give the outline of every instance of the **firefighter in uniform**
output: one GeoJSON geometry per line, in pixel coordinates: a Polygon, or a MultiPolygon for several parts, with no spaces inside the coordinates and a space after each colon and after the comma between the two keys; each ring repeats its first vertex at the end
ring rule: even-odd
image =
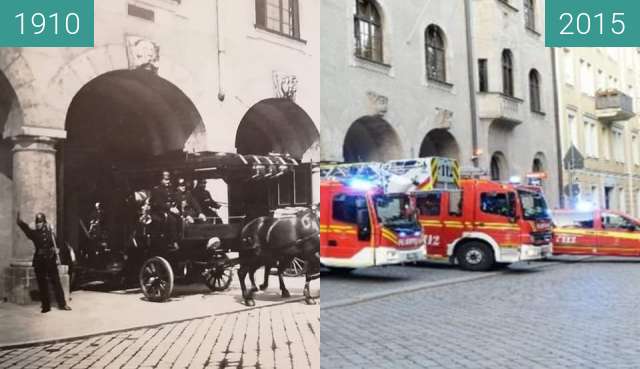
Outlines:
{"type": "Polygon", "coordinates": [[[176,202],[176,195],[172,187],[170,175],[169,171],[163,171],[162,176],[161,183],[152,190],[151,195],[151,211],[154,217],[161,219],[165,226],[165,233],[167,237],[168,245],[171,252],[179,249],[178,243],[181,224],[180,214],[176,202]]]}
{"type": "Polygon", "coordinates": [[[180,213],[185,220],[186,221],[191,224],[195,222],[195,218],[199,218],[202,222],[206,221],[206,217],[203,213],[202,209],[199,203],[193,196],[191,192],[187,187],[187,183],[184,178],[179,178],[176,188],[176,202],[179,206],[180,213]]]}
{"type": "Polygon", "coordinates": [[[221,205],[213,199],[210,193],[206,188],[206,180],[202,179],[203,180],[198,180],[195,188],[192,193],[193,196],[197,202],[201,205],[203,214],[209,218],[213,218],[215,224],[221,224],[222,221],[218,214],[216,210],[220,209],[221,205]]]}
{"type": "Polygon", "coordinates": [[[57,255],[55,235],[46,220],[46,216],[42,213],[37,213],[35,217],[35,230],[20,219],[20,215],[18,212],[17,217],[17,223],[27,237],[33,242],[35,249],[33,264],[37,280],[43,314],[50,311],[49,289],[47,279],[52,281],[55,296],[59,309],[64,310],[72,310],[66,303],[58,272],[57,263],[57,255]]]}

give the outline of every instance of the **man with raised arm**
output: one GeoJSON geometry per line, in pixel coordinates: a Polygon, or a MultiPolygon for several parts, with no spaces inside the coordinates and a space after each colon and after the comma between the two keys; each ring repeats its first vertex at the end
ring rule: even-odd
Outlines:
{"type": "Polygon", "coordinates": [[[33,262],[41,301],[42,313],[50,312],[50,304],[48,284],[49,279],[53,285],[54,293],[59,309],[64,310],[72,310],[66,303],[57,268],[58,260],[55,236],[43,213],[37,213],[35,217],[35,230],[21,220],[19,211],[17,214],[17,223],[24,233],[33,243],[35,247],[33,262]]]}

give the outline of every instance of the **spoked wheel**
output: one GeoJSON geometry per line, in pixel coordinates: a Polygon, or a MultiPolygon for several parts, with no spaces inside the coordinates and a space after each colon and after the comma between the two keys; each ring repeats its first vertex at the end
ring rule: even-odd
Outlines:
{"type": "Polygon", "coordinates": [[[283,275],[289,277],[298,277],[303,275],[305,271],[306,265],[305,261],[303,259],[296,257],[294,257],[294,258],[291,262],[289,267],[288,268],[284,270],[283,275]]]}
{"type": "Polygon", "coordinates": [[[228,289],[231,283],[233,275],[231,268],[225,268],[221,266],[219,267],[207,268],[203,273],[205,283],[210,290],[218,292],[228,289]]]}
{"type": "Polygon", "coordinates": [[[205,267],[202,273],[205,283],[210,290],[216,292],[223,291],[229,288],[233,278],[233,270],[228,264],[228,257],[224,255],[219,257],[212,263],[205,267]]]}
{"type": "Polygon", "coordinates": [[[153,257],[145,262],[142,267],[139,276],[139,280],[141,288],[145,296],[149,301],[156,302],[163,302],[169,299],[173,290],[174,282],[174,275],[171,267],[167,260],[161,257],[153,257]]]}

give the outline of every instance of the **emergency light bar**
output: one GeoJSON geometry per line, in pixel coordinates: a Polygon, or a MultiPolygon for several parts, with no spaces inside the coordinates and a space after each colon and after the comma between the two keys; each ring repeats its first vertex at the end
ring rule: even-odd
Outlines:
{"type": "Polygon", "coordinates": [[[439,157],[415,158],[414,159],[396,160],[380,163],[373,162],[365,163],[339,164],[326,164],[321,166],[321,179],[338,181],[362,189],[366,182],[370,187],[381,187],[387,193],[401,193],[421,191],[427,191],[435,189],[459,189],[460,169],[458,162],[454,159],[439,157]]]}

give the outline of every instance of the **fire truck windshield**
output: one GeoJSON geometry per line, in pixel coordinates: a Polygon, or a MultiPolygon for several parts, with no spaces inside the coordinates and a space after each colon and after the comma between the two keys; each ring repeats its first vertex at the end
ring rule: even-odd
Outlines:
{"type": "Polygon", "coordinates": [[[540,193],[529,191],[520,190],[518,192],[522,206],[524,220],[529,220],[550,219],[550,213],[543,195],[540,193]]]}
{"type": "Polygon", "coordinates": [[[409,197],[405,195],[397,195],[393,196],[389,195],[379,195],[374,197],[374,201],[379,221],[383,224],[389,226],[406,226],[414,223],[412,216],[413,212],[411,208],[409,197]]]}

